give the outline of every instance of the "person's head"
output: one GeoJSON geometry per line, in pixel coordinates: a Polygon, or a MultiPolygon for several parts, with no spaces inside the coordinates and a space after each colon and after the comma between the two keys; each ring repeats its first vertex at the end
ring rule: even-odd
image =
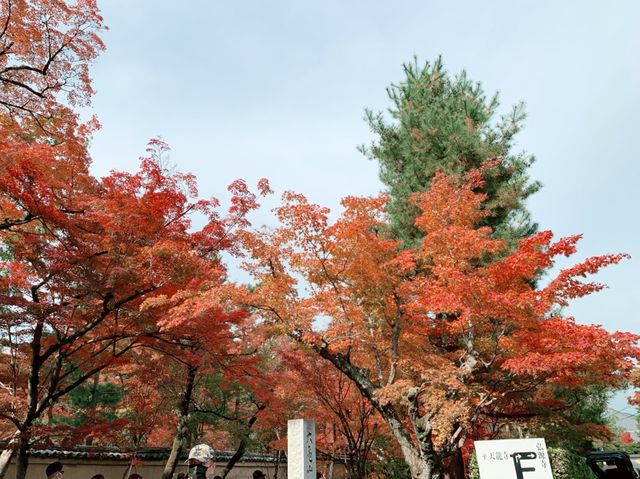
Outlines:
{"type": "Polygon", "coordinates": [[[189,478],[203,479],[212,477],[215,468],[214,457],[214,452],[212,448],[205,444],[200,444],[195,446],[190,450],[188,458],[189,470],[189,478]]]}
{"type": "Polygon", "coordinates": [[[180,473],[177,475],[177,479],[186,479],[186,474],[184,473],[180,473]]]}
{"type": "Polygon", "coordinates": [[[217,475],[212,479],[222,479],[222,476],[217,475]]]}
{"type": "Polygon", "coordinates": [[[260,470],[255,470],[253,473],[253,479],[266,479],[267,477],[265,473],[264,473],[260,470]]]}
{"type": "Polygon", "coordinates": [[[90,479],[105,479],[103,475],[101,474],[97,474],[91,477],[93,478],[90,479]]]}
{"type": "Polygon", "coordinates": [[[47,466],[45,471],[48,479],[62,479],[64,472],[62,462],[56,461],[47,466]]]}

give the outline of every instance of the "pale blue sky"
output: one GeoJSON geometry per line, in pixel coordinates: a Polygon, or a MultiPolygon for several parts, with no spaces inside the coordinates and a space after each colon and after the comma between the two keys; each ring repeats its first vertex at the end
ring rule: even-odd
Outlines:
{"type": "MultiPolygon", "coordinates": [[[[224,196],[225,186],[239,176],[254,184],[259,177],[268,177],[277,193],[292,188],[327,206],[336,207],[340,198],[348,194],[369,195],[380,191],[376,165],[358,154],[355,146],[372,140],[362,117],[365,106],[379,111],[388,105],[384,87],[402,78],[401,64],[416,55],[422,60],[431,60],[441,53],[450,72],[464,69],[490,93],[499,89],[504,108],[524,99],[530,114],[518,145],[537,156],[531,175],[545,186],[530,202],[530,211],[542,227],[563,235],[584,232],[579,258],[606,252],[629,252],[634,258],[601,274],[598,279],[611,285],[607,291],[576,302],[569,311],[581,322],[605,324],[606,328],[638,331],[640,257],[637,183],[640,179],[640,3],[635,0],[608,2],[584,1],[345,1],[225,1],[105,0],[100,3],[109,31],[105,36],[107,50],[92,68],[98,93],[92,105],[103,125],[93,141],[94,172],[101,175],[113,168],[132,170],[148,139],[161,134],[172,146],[171,162],[197,175],[202,195],[224,196]]],[[[268,221],[265,212],[257,221],[268,221]]]]}

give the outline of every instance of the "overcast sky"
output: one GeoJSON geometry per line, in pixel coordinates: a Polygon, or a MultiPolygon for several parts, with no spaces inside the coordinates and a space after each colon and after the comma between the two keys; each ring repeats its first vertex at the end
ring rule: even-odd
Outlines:
{"type": "Polygon", "coordinates": [[[300,191],[314,201],[335,208],[344,195],[374,195],[382,189],[375,164],[359,154],[355,147],[373,139],[362,119],[365,106],[379,111],[389,106],[384,87],[403,78],[401,65],[416,55],[422,62],[442,54],[447,69],[454,74],[464,69],[490,93],[499,90],[503,108],[524,99],[529,116],[517,146],[538,158],[530,174],[545,185],[528,203],[535,221],[559,235],[584,233],[578,258],[609,252],[629,252],[634,258],[597,276],[611,289],[577,302],[568,310],[579,322],[603,324],[607,329],[638,331],[640,236],[638,185],[640,178],[640,2],[634,0],[610,2],[582,1],[352,1],[342,0],[306,1],[104,0],[100,3],[109,32],[104,36],[108,48],[92,68],[97,91],[92,105],[103,126],[93,140],[94,173],[102,176],[112,169],[134,170],[149,138],[161,135],[172,147],[171,160],[181,170],[196,173],[202,195],[224,197],[225,186],[238,176],[253,184],[261,177],[267,177],[278,194],[287,189],[300,191]]]}

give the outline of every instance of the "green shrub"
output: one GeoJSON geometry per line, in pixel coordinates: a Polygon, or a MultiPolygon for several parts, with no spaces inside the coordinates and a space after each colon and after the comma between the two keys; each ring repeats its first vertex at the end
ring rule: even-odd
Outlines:
{"type": "Polygon", "coordinates": [[[595,475],[587,465],[585,458],[569,451],[565,449],[555,448],[549,448],[549,456],[554,479],[595,479],[595,475]]]}
{"type": "MultiPolygon", "coordinates": [[[[595,479],[595,476],[586,463],[586,459],[565,449],[555,448],[549,448],[548,452],[554,479],[595,479]]],[[[471,457],[468,465],[469,475],[469,479],[480,479],[479,471],[476,457],[474,452],[471,457]]]]}
{"type": "Polygon", "coordinates": [[[475,452],[473,452],[470,457],[469,463],[468,466],[468,478],[471,479],[479,479],[480,477],[477,459],[475,452]]]}

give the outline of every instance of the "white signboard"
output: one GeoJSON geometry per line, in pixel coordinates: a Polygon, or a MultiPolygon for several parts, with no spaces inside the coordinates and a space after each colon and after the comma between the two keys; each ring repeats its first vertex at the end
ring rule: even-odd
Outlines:
{"type": "Polygon", "coordinates": [[[479,467],[480,479],[553,479],[551,468],[549,461],[545,440],[540,437],[535,439],[520,439],[475,441],[475,449],[479,467]]]}

